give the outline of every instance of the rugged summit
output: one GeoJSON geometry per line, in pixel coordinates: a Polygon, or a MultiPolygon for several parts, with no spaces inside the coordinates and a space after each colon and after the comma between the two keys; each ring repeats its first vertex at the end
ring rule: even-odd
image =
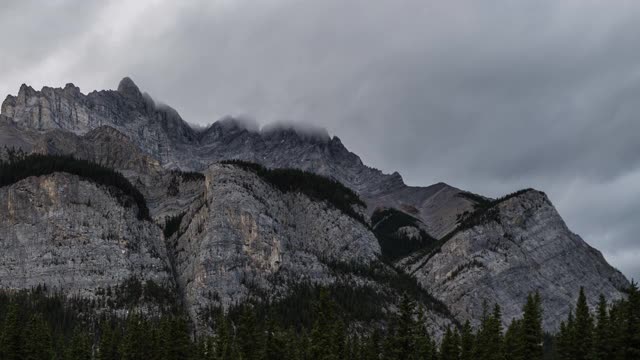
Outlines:
{"type": "Polygon", "coordinates": [[[124,78],[120,83],[117,91],[108,90],[83,94],[73,84],[68,84],[64,89],[45,87],[39,92],[26,85],[21,86],[18,96],[8,96],[2,105],[2,114],[13,119],[15,126],[33,130],[48,130],[59,129],[82,135],[101,126],[109,126],[126,134],[134,144],[168,168],[199,171],[220,160],[237,159],[255,162],[274,168],[294,167],[332,178],[357,191],[369,204],[368,210],[370,214],[378,207],[394,207],[408,212],[422,220],[433,235],[440,236],[454,228],[456,215],[471,208],[472,203],[455,195],[461,191],[443,183],[427,187],[411,187],[404,184],[401,176],[397,172],[390,175],[364,165],[357,155],[347,150],[338,137],[331,137],[322,129],[302,129],[285,125],[276,125],[259,130],[256,126],[249,126],[246,121],[229,117],[216,122],[205,129],[197,130],[188,125],[175,110],[165,105],[157,106],[150,96],[143,95],[130,78],[124,78]]]}
{"type": "Polygon", "coordinates": [[[628,281],[605,261],[601,254],[568,229],[545,194],[532,190],[493,200],[440,183],[425,187],[407,187],[399,173],[387,174],[367,166],[336,137],[316,129],[302,129],[283,124],[262,128],[241,119],[225,118],[204,129],[193,129],[171,107],[157,104],[128,78],[122,79],[117,90],[95,91],[85,95],[71,83],[62,88],[44,87],[40,92],[24,84],[17,95],[5,98],[0,117],[0,146],[17,147],[28,153],[71,155],[119,170],[143,194],[154,222],[128,220],[117,204],[106,205],[91,217],[85,214],[87,192],[102,193],[84,180],[61,174],[28,179],[0,189],[0,210],[12,216],[2,218],[0,244],[7,250],[0,257],[0,286],[23,287],[42,281],[68,286],[72,291],[90,296],[97,285],[120,282],[153,263],[158,270],[147,275],[175,286],[196,324],[200,324],[212,306],[226,307],[248,299],[285,297],[301,282],[367,288],[384,300],[380,311],[392,311],[399,294],[408,290],[420,295],[438,332],[452,322],[479,318],[484,302],[501,304],[507,322],[521,314],[521,306],[529,292],[539,291],[545,303],[544,325],[552,331],[567,314],[579,286],[585,286],[592,300],[601,293],[611,300],[621,298],[628,281]],[[285,192],[249,168],[218,163],[223,160],[243,160],[274,168],[296,168],[328,177],[357,192],[367,206],[354,205],[352,210],[366,217],[364,221],[341,211],[330,203],[295,191],[285,192]],[[165,251],[134,253],[121,251],[90,224],[104,224],[144,243],[143,250],[161,244],[165,251]],[[90,264],[97,273],[112,250],[123,270],[105,279],[73,264],[70,259],[90,264]],[[41,272],[50,275],[26,276],[51,258],[67,260],[41,272]],[[67,250],[54,248],[61,238],[89,245],[67,250]],[[65,274],[76,273],[89,279],[73,287],[65,274]],[[13,216],[18,197],[22,216],[29,221],[13,216]],[[446,304],[453,315],[435,300],[432,296],[446,304]],[[164,269],[159,264],[170,264],[170,272],[164,269]],[[36,234],[46,234],[38,241],[36,234]]]}
{"type": "Polygon", "coordinates": [[[602,293],[615,300],[623,295],[618,291],[627,286],[628,282],[622,274],[607,264],[601,253],[587,244],[577,235],[570,231],[545,194],[535,190],[529,190],[489,207],[468,226],[464,226],[440,247],[425,253],[417,253],[399,262],[404,269],[415,276],[422,285],[446,303],[458,319],[476,321],[481,318],[484,300],[489,304],[501,304],[505,325],[521,314],[521,306],[512,299],[526,298],[527,294],[538,291],[542,297],[545,311],[543,325],[548,330],[556,329],[569,311],[580,288],[584,287],[589,297],[596,299],[602,293]]]}

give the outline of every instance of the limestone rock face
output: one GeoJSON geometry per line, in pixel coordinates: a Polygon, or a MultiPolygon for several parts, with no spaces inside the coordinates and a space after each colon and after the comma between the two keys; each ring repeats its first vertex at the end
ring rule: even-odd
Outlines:
{"type": "MultiPolygon", "coordinates": [[[[225,118],[204,129],[193,129],[171,107],[158,105],[126,77],[115,90],[84,93],[71,84],[57,89],[46,87],[39,91],[23,84],[17,95],[5,98],[0,117],[0,145],[46,154],[69,154],[120,170],[144,196],[156,225],[163,227],[169,218],[181,217],[180,230],[165,239],[158,226],[140,221],[94,184],[65,174],[28,179],[0,190],[0,287],[27,287],[44,281],[90,296],[96,287],[120,282],[133,273],[174,282],[197,325],[204,310],[211,305],[224,307],[262,293],[274,298],[289,292],[292,281],[330,284],[339,281],[370,286],[390,298],[399,294],[391,285],[353,272],[336,271],[336,264],[379,265],[380,245],[368,227],[323,202],[312,201],[303,195],[280,192],[253,173],[228,165],[217,164],[220,160],[237,159],[259,163],[272,168],[297,168],[333,178],[357,192],[368,206],[360,211],[372,214],[378,208],[395,208],[418,219],[419,226],[398,226],[395,236],[411,239],[428,232],[428,245],[395,262],[399,271],[415,276],[421,286],[448,306],[459,321],[479,319],[483,301],[502,305],[505,323],[518,316],[527,294],[539,290],[545,303],[544,326],[552,331],[565,316],[582,285],[592,301],[601,293],[609,299],[619,299],[628,281],[567,227],[544,194],[531,190],[495,205],[485,222],[461,228],[460,217],[472,213],[483,200],[443,183],[420,188],[405,185],[399,173],[387,174],[365,165],[336,138],[323,131],[284,126],[262,128],[234,118],[225,118]],[[436,240],[447,241],[435,252],[426,251],[436,240]],[[205,174],[190,174],[176,170],[197,171],[205,174]],[[171,263],[172,273],[161,269],[171,263]],[[144,245],[129,249],[132,243],[144,245]]],[[[428,314],[441,331],[451,321],[446,314],[428,314]]],[[[0,151],[0,159],[5,159],[8,153],[0,151]]],[[[390,266],[385,271],[398,274],[390,266]]]]}
{"type": "Polygon", "coordinates": [[[230,165],[215,165],[206,171],[206,192],[203,198],[195,201],[183,219],[180,229],[169,241],[169,248],[174,254],[179,286],[184,290],[186,302],[196,311],[206,307],[214,299],[224,307],[247,298],[257,291],[274,294],[286,292],[287,284],[298,282],[329,283],[335,280],[326,264],[333,262],[356,263],[366,266],[377,260],[380,250],[377,240],[365,226],[326,203],[310,201],[305,195],[283,193],[263,181],[256,175],[230,165]]]}
{"type": "Polygon", "coordinates": [[[399,262],[406,271],[415,275],[421,284],[449,306],[454,315],[461,321],[468,319],[477,322],[481,317],[484,300],[491,306],[496,303],[502,307],[505,325],[522,314],[522,307],[528,294],[538,291],[542,297],[544,310],[543,323],[546,330],[555,331],[566,317],[571,306],[575,306],[576,295],[582,285],[589,299],[595,302],[601,293],[611,301],[623,297],[621,289],[629,285],[625,277],[606,262],[601,253],[588,245],[577,235],[571,232],[544,193],[532,190],[498,204],[493,215],[481,224],[459,232],[446,242],[439,251],[419,256],[411,256],[399,262]]]}
{"type": "Polygon", "coordinates": [[[79,89],[70,83],[64,89],[45,87],[39,92],[24,84],[20,89],[17,96],[8,96],[2,105],[2,114],[10,118],[18,126],[25,129],[44,131],[58,129],[83,135],[101,126],[109,126],[122,132],[141,150],[157,160],[164,168],[201,171],[217,161],[228,159],[239,159],[258,163],[273,168],[298,168],[335,179],[357,192],[367,201],[369,215],[378,207],[394,207],[407,212],[423,221],[432,236],[438,237],[453,229],[457,214],[469,209],[473,204],[466,199],[455,196],[461,191],[445,184],[438,184],[428,187],[412,187],[405,185],[400,174],[394,173],[389,175],[363,164],[357,155],[347,150],[338,137],[330,137],[325,130],[301,129],[284,125],[268,127],[261,130],[239,119],[225,118],[204,129],[194,129],[185,122],[176,111],[167,106],[158,106],[147,94],[143,95],[130,78],[124,78],[120,83],[116,92],[111,90],[82,94],[79,89]]]}
{"type": "Polygon", "coordinates": [[[143,280],[151,279],[158,284],[172,286],[173,281],[161,231],[155,224],[137,219],[135,208],[125,208],[103,187],[73,175],[62,173],[56,173],[46,176],[30,177],[12,185],[0,188],[0,288],[23,289],[44,285],[51,289],[58,289],[69,295],[92,298],[98,289],[116,286],[133,277],[143,280]]]}

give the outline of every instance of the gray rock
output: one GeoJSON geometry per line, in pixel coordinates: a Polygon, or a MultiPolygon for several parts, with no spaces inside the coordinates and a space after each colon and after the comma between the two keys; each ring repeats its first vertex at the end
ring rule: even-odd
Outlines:
{"type": "Polygon", "coordinates": [[[49,289],[61,290],[69,296],[95,298],[97,290],[119,285],[133,276],[143,281],[150,279],[167,286],[174,286],[160,229],[153,223],[138,220],[136,215],[137,209],[124,207],[103,187],[69,174],[56,173],[47,176],[30,177],[12,185],[0,188],[0,288],[27,289],[45,284],[49,289]]]}
{"type": "Polygon", "coordinates": [[[411,256],[399,262],[400,266],[416,277],[423,286],[445,303],[460,321],[469,320],[477,324],[482,314],[484,300],[490,307],[497,303],[502,307],[504,325],[508,325],[512,319],[521,316],[527,295],[536,291],[540,293],[544,307],[543,324],[547,331],[556,331],[561,321],[565,320],[571,307],[575,305],[580,286],[584,289],[593,306],[601,293],[609,300],[617,300],[623,296],[622,289],[629,285],[625,277],[606,262],[601,253],[588,245],[578,236],[570,231],[545,194],[531,189],[496,206],[497,215],[472,228],[458,232],[442,246],[441,250],[420,256],[411,256]]]}

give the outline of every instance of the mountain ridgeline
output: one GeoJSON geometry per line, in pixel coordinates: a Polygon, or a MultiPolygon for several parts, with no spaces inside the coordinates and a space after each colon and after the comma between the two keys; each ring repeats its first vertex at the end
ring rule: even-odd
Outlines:
{"type": "MultiPolygon", "coordinates": [[[[159,358],[254,359],[280,358],[449,359],[540,358],[544,354],[564,359],[583,358],[573,335],[584,327],[576,325],[578,308],[591,322],[589,350],[611,355],[615,350],[600,349],[604,324],[637,311],[637,289],[598,252],[569,230],[545,193],[529,188],[494,200],[441,183],[423,187],[406,186],[398,173],[388,174],[367,166],[328,132],[279,124],[261,129],[234,118],[224,118],[203,129],[193,128],[168,106],[157,104],[126,77],[115,90],[95,91],[85,95],[74,84],[37,91],[24,84],[16,96],[6,96],[0,117],[0,291],[4,300],[0,309],[0,356],[20,359],[33,350],[41,357],[118,359],[136,358],[134,344],[143,344],[159,358]],[[29,341],[36,332],[44,349],[29,341]],[[598,313],[585,315],[583,302],[598,313]],[[153,324],[154,331],[147,335],[142,328],[153,324]]],[[[624,360],[637,348],[633,341],[607,327],[609,339],[624,348],[624,360]]],[[[631,328],[637,325],[633,317],[625,323],[631,328]]]]}

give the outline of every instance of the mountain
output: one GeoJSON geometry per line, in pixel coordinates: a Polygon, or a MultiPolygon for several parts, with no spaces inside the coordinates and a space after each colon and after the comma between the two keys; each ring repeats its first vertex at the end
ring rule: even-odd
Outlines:
{"type": "MultiPolygon", "coordinates": [[[[379,313],[392,312],[402,292],[414,294],[429,311],[433,332],[442,334],[447,325],[480,318],[484,301],[502,305],[505,325],[522,313],[521,307],[530,292],[539,291],[545,305],[544,326],[551,332],[568,313],[577,290],[584,285],[592,300],[601,293],[611,300],[620,299],[629,282],[605,261],[601,254],[568,229],[547,197],[533,189],[495,200],[440,183],[424,187],[406,186],[399,173],[387,174],[367,166],[338,139],[319,129],[304,129],[282,124],[259,129],[240,119],[225,118],[204,129],[194,129],[168,106],[156,104],[149,95],[142,93],[129,77],[122,80],[117,89],[83,94],[74,85],[37,91],[23,84],[16,96],[7,96],[2,105],[0,144],[50,156],[71,155],[118,170],[143,195],[152,221],[127,219],[134,223],[125,226],[123,215],[108,219],[116,229],[156,227],[150,238],[134,237],[143,243],[159,241],[166,250],[155,253],[160,263],[169,264],[170,276],[153,275],[158,282],[174,288],[197,326],[204,324],[212,307],[228,308],[244,301],[277,301],[291,295],[302,282],[358,289],[362,301],[379,302],[379,313]],[[322,176],[336,182],[290,170],[273,170],[294,168],[322,176]],[[350,190],[364,201],[353,200],[350,190]],[[264,169],[245,162],[263,164],[264,169]]],[[[0,188],[8,194],[0,204],[1,216],[10,216],[15,192],[25,187],[21,213],[30,214],[31,231],[25,232],[24,221],[3,222],[6,238],[0,238],[9,251],[0,256],[1,263],[19,264],[23,267],[0,265],[0,271],[20,272],[24,281],[6,287],[27,287],[45,279],[28,275],[42,260],[21,249],[28,248],[48,257],[60,237],[75,242],[89,241],[106,252],[121,249],[85,228],[104,220],[86,218],[75,208],[84,202],[65,190],[88,182],[81,178],[62,178],[57,174],[45,174],[0,188]],[[68,206],[74,224],[52,229],[50,213],[64,213],[68,206]],[[46,212],[32,204],[44,204],[46,212]],[[36,242],[34,234],[46,234],[36,242]]],[[[80,263],[98,261],[94,271],[115,272],[88,250],[77,254],[64,251],[54,257],[71,258],[80,263]]],[[[138,255],[124,267],[131,269],[124,275],[111,275],[113,286],[148,264],[135,261],[147,255],[138,255]]],[[[110,206],[102,210],[101,219],[122,213],[122,204],[106,198],[111,192],[100,188],[110,206]]],[[[70,293],[93,295],[102,282],[98,276],[82,289],[69,286],[70,293]]],[[[53,280],[75,272],[74,265],[45,268],[53,280]]],[[[54,284],[66,287],[70,280],[54,280],[54,284]]],[[[77,272],[91,280],[91,273],[77,272]]]]}

